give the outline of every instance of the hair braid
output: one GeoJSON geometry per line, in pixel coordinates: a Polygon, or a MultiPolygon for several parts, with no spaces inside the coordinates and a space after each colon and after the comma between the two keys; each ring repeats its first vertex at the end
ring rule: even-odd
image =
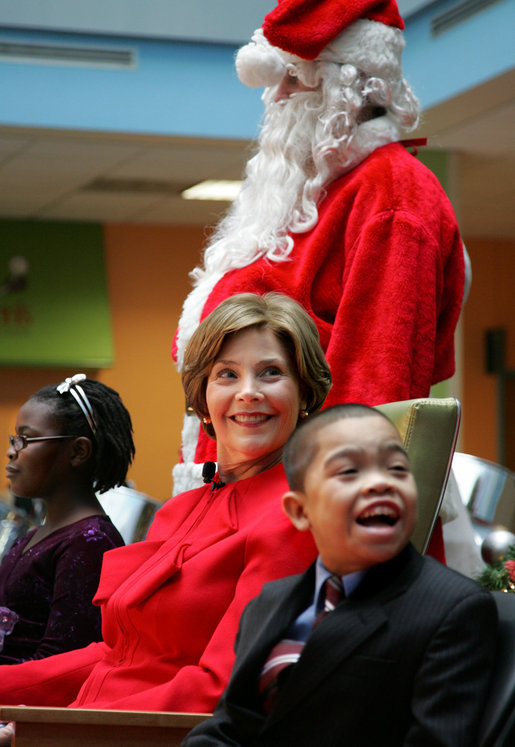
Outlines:
{"type": "Polygon", "coordinates": [[[63,435],[85,436],[91,438],[94,448],[91,476],[95,490],[102,493],[116,486],[122,485],[126,478],[127,472],[135,453],[135,447],[133,442],[131,417],[117,392],[104,384],[95,380],[87,378],[80,385],[84,391],[92,407],[97,426],[96,435],[93,434],[83,413],[70,393],[59,394],[54,386],[46,386],[34,394],[30,399],[48,404],[54,416],[60,423],[63,435]]]}

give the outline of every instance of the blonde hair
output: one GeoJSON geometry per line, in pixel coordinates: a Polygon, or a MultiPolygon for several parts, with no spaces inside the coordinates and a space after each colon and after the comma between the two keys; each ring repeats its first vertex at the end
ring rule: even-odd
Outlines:
{"type": "MultiPolygon", "coordinates": [[[[268,293],[262,296],[250,293],[244,293],[229,297],[207,316],[193,334],[186,348],[182,373],[182,381],[188,406],[202,419],[209,416],[206,400],[207,379],[224,343],[229,336],[254,327],[261,327],[271,330],[278,339],[288,356],[298,380],[301,396],[306,402],[306,410],[311,413],[321,408],[332,384],[330,370],[321,347],[317,328],[310,316],[296,301],[281,293],[268,293]]],[[[204,429],[209,436],[215,437],[212,425],[203,423],[204,429]]]]}

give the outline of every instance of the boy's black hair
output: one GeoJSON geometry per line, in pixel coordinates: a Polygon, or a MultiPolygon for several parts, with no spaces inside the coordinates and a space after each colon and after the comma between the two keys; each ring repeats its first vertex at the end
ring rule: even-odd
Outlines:
{"type": "Polygon", "coordinates": [[[300,491],[304,490],[304,481],[306,472],[318,449],[318,440],[315,436],[321,428],[334,422],[347,418],[359,418],[373,416],[381,417],[391,422],[385,414],[373,407],[357,403],[347,403],[329,407],[303,421],[292,434],[285,446],[283,454],[283,464],[290,489],[300,491]]]}
{"type": "Polygon", "coordinates": [[[46,386],[35,393],[29,399],[47,404],[59,424],[63,435],[85,436],[91,439],[93,446],[93,460],[91,476],[95,491],[102,493],[112,488],[123,484],[135,453],[130,415],[117,392],[104,384],[95,380],[86,378],[80,384],[92,408],[97,431],[94,435],[84,414],[70,392],[60,394],[54,385],[46,386]]]}

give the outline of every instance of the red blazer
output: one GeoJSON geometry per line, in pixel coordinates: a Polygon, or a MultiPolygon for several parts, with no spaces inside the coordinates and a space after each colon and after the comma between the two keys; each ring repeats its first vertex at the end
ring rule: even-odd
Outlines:
{"type": "Polygon", "coordinates": [[[102,608],[104,642],[37,662],[0,667],[0,704],[46,705],[198,712],[211,712],[228,681],[234,659],[233,647],[241,613],[247,602],[259,593],[264,582],[305,570],[317,553],[310,534],[297,532],[282,511],[280,497],[288,489],[281,464],[267,471],[212,492],[209,485],[180,495],[168,501],[157,514],[146,541],[106,553],[100,584],[95,600],[102,608]]]}

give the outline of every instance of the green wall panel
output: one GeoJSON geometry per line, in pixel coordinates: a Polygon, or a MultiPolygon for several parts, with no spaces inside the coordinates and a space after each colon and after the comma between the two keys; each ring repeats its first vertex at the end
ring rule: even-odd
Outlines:
{"type": "Polygon", "coordinates": [[[103,250],[102,227],[95,224],[0,221],[0,366],[82,366],[92,368],[110,366],[113,361],[113,349],[103,250]]]}
{"type": "Polygon", "coordinates": [[[431,150],[430,148],[422,147],[418,150],[417,158],[433,172],[446,192],[448,191],[449,163],[449,154],[444,151],[431,150]]]}

